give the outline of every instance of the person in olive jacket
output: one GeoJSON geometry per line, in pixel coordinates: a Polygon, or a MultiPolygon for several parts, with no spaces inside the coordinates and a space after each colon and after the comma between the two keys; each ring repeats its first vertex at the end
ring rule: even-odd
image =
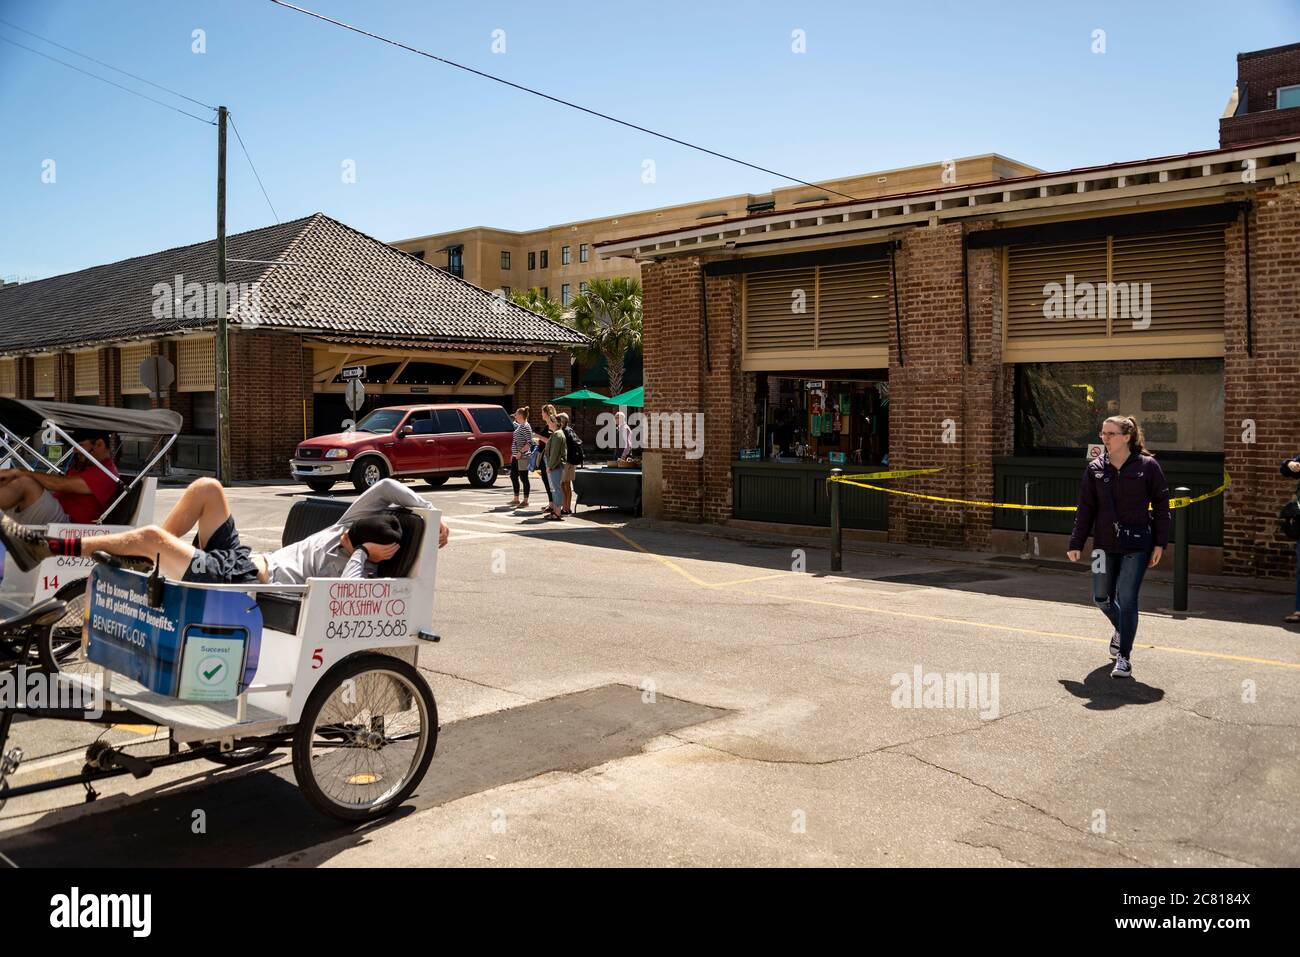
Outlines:
{"type": "Polygon", "coordinates": [[[1074,526],[1066,553],[1071,561],[1078,561],[1087,538],[1092,536],[1095,551],[1093,587],[1094,601],[1114,627],[1109,653],[1115,661],[1112,678],[1132,678],[1131,657],[1138,621],[1139,592],[1146,569],[1159,563],[1170,538],[1169,485],[1158,462],[1143,446],[1142,433],[1134,417],[1114,415],[1103,422],[1100,435],[1107,451],[1088,463],[1083,473],[1074,526]],[[1135,532],[1143,543],[1131,544],[1135,532]]]}
{"type": "MultiPolygon", "coordinates": [[[[1297,563],[1296,568],[1296,587],[1295,610],[1283,619],[1288,623],[1300,623],[1300,541],[1296,541],[1296,548],[1297,563]]],[[[1281,463],[1280,471],[1283,476],[1289,478],[1295,478],[1300,477],[1300,454],[1281,463]]]]}

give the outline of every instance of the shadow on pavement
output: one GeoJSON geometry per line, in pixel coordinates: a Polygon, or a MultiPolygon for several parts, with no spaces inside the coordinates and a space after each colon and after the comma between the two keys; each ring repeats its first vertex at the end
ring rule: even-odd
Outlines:
{"type": "Polygon", "coordinates": [[[1077,698],[1086,699],[1085,709],[1102,711],[1113,710],[1129,705],[1153,704],[1164,698],[1164,690],[1147,685],[1135,679],[1114,679],[1110,677],[1111,665],[1107,664],[1090,672],[1082,683],[1067,679],[1059,679],[1060,685],[1077,698]]]}

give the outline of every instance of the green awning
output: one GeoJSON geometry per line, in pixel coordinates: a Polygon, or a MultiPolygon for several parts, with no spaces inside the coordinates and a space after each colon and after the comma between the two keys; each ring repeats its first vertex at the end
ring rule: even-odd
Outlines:
{"type": "Polygon", "coordinates": [[[623,406],[641,408],[644,406],[644,385],[605,400],[606,403],[613,406],[623,406]]]}

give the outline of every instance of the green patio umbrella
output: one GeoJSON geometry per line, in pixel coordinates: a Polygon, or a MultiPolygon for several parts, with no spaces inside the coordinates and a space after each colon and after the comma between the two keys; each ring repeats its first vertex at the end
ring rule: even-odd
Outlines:
{"type": "Polygon", "coordinates": [[[576,408],[604,406],[609,400],[603,395],[586,389],[582,389],[554,399],[551,403],[557,406],[564,406],[576,408]]]}
{"type": "Polygon", "coordinates": [[[644,386],[629,390],[604,401],[611,406],[623,406],[641,408],[644,406],[644,386]]]}

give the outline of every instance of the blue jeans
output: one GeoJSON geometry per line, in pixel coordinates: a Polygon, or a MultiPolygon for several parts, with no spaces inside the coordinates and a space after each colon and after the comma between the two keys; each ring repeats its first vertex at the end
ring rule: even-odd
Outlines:
{"type": "Polygon", "coordinates": [[[1130,656],[1134,642],[1139,616],[1139,592],[1152,552],[1119,553],[1105,551],[1103,571],[1093,573],[1093,600],[1106,616],[1120,636],[1120,655],[1126,658],[1130,656]]]}
{"type": "Polygon", "coordinates": [[[560,467],[553,469],[548,469],[548,489],[552,503],[557,510],[563,507],[563,492],[562,488],[563,470],[563,463],[560,467]]]}

